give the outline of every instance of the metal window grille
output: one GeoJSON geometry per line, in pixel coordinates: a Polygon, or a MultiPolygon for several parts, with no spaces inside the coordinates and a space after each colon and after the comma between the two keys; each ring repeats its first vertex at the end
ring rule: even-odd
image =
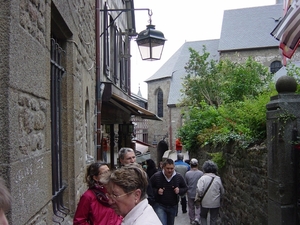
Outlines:
{"type": "Polygon", "coordinates": [[[66,208],[63,204],[63,193],[66,187],[63,183],[62,178],[62,146],[61,123],[61,79],[65,72],[65,70],[61,64],[63,52],[64,52],[57,41],[53,37],[51,40],[51,105],[51,145],[52,167],[52,197],[53,209],[55,217],[53,217],[53,221],[59,224],[64,221],[64,217],[69,213],[69,209],[66,208]]]}

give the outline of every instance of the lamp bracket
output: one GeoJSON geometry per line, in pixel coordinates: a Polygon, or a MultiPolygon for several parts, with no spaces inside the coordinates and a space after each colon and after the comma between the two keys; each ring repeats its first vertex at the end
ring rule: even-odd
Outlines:
{"type": "MultiPolygon", "coordinates": [[[[148,12],[148,14],[151,18],[152,14],[152,10],[151,10],[147,8],[130,9],[110,9],[104,8],[106,9],[96,9],[100,11],[98,12],[121,12],[113,19],[112,23],[114,23],[117,19],[123,12],[127,12],[140,10],[143,11],[147,10],[148,12]]],[[[100,39],[101,37],[107,30],[111,25],[109,25],[100,35],[100,39]]]]}

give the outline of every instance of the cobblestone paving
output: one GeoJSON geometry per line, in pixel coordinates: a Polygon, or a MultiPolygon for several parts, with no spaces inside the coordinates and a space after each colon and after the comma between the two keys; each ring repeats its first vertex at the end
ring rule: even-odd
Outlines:
{"type": "Polygon", "coordinates": [[[188,213],[183,214],[181,210],[181,206],[179,204],[179,208],[177,217],[175,217],[175,221],[174,225],[190,225],[190,223],[188,213]]]}

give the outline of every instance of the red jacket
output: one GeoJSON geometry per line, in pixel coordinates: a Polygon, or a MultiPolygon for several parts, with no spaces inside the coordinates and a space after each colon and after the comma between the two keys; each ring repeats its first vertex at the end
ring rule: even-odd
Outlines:
{"type": "Polygon", "coordinates": [[[176,140],[176,149],[177,151],[181,151],[182,149],[182,144],[180,139],[178,137],[176,140]]]}
{"type": "Polygon", "coordinates": [[[95,193],[91,190],[89,189],[82,195],[78,204],[75,215],[74,216],[73,225],[120,225],[122,221],[122,217],[117,215],[114,211],[114,210],[101,204],[97,199],[95,193]]]}

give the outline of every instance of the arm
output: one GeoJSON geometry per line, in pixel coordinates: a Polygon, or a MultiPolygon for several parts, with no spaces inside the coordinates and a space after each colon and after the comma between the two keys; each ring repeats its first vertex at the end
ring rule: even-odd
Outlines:
{"type": "Polygon", "coordinates": [[[202,176],[198,181],[197,186],[197,190],[196,190],[199,196],[202,196],[204,193],[204,177],[202,176]]]}
{"type": "Polygon", "coordinates": [[[156,178],[157,180],[156,176],[158,175],[154,174],[150,179],[150,186],[152,187],[152,191],[154,195],[155,196],[158,192],[158,188],[156,186],[156,178]]]}
{"type": "Polygon", "coordinates": [[[90,205],[92,200],[91,199],[88,195],[84,194],[85,195],[82,195],[79,202],[74,216],[73,225],[89,225],[89,219],[90,205]]]}
{"type": "Polygon", "coordinates": [[[186,172],[185,177],[186,184],[188,187],[189,183],[189,180],[187,178],[187,174],[186,172]]]}
{"type": "Polygon", "coordinates": [[[222,183],[221,178],[219,178],[220,180],[220,193],[222,197],[225,193],[224,187],[223,187],[222,183]]]}
{"type": "Polygon", "coordinates": [[[148,202],[151,206],[152,205],[155,203],[154,193],[153,189],[151,185],[150,179],[148,178],[147,192],[148,198],[148,202]]]}
{"type": "Polygon", "coordinates": [[[182,176],[179,176],[179,195],[183,195],[187,192],[188,188],[185,181],[182,176]]]}

